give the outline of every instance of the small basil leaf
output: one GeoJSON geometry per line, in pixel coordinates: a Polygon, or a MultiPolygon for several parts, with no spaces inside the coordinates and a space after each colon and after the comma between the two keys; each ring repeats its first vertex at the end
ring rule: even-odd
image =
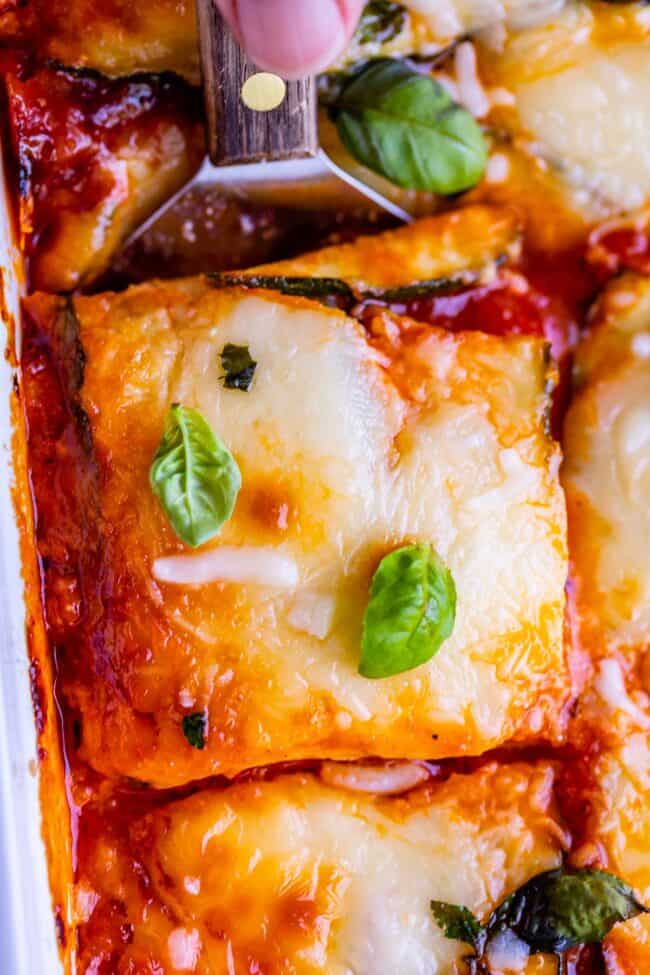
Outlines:
{"type": "Polygon", "coordinates": [[[353,77],[340,93],[330,111],[341,139],[348,150],[357,160],[401,187],[448,195],[469,189],[479,181],[484,172],[487,158],[487,148],[481,129],[471,114],[454,102],[444,88],[429,76],[419,73],[403,61],[379,58],[353,77]]]}
{"type": "Polygon", "coordinates": [[[241,475],[236,463],[228,449],[216,435],[199,411],[174,404],[167,414],[164,433],[150,469],[150,485],[161,502],[174,530],[183,541],[192,546],[197,546],[215,536],[232,513],[241,484],[241,475]]]}
{"type": "Polygon", "coordinates": [[[220,355],[223,368],[225,372],[223,379],[224,388],[237,389],[249,392],[257,365],[256,361],[251,358],[249,346],[239,346],[229,343],[224,346],[220,355]]]}
{"type": "Polygon", "coordinates": [[[473,913],[466,907],[435,900],[431,900],[430,904],[431,910],[435,920],[447,938],[468,943],[478,950],[482,926],[473,913]]]}
{"type": "Polygon", "coordinates": [[[567,871],[564,867],[535,876],[511,895],[494,911],[487,924],[488,938],[493,937],[499,930],[509,929],[535,952],[556,953],[578,945],[601,942],[615,923],[648,911],[639,903],[630,887],[614,875],[598,870],[567,871]]]}
{"type": "Polygon", "coordinates": [[[273,290],[285,295],[310,298],[329,306],[339,307],[341,303],[351,303],[355,301],[355,295],[351,287],[341,279],[325,277],[298,277],[247,275],[237,275],[221,273],[208,274],[211,285],[219,288],[240,287],[251,289],[273,290]]]}
{"type": "Polygon", "coordinates": [[[183,717],[182,722],[182,727],[185,737],[191,746],[202,751],[205,746],[205,736],[207,721],[204,713],[198,712],[183,717]]]}
{"type": "Polygon", "coordinates": [[[406,11],[402,5],[391,0],[371,0],[364,6],[357,29],[353,38],[353,43],[362,44],[367,44],[371,43],[380,44],[386,43],[396,38],[404,28],[406,21],[406,11]]]}
{"type": "Polygon", "coordinates": [[[432,657],[452,632],[455,620],[456,592],[451,574],[429,543],[401,547],[383,558],[372,580],[370,598],[363,621],[362,650],[359,673],[367,678],[381,678],[398,674],[418,666],[432,657]]]}

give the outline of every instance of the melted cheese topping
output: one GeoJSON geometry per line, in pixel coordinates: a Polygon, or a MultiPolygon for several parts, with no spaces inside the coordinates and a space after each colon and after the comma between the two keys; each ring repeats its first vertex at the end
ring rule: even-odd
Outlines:
{"type": "MultiPolygon", "coordinates": [[[[563,834],[553,803],[553,774],[550,766],[515,765],[499,769],[494,764],[469,776],[452,776],[448,782],[418,790],[401,799],[371,798],[329,788],[308,775],[283,776],[270,782],[238,784],[220,792],[207,790],[157,811],[131,827],[131,849],[151,879],[148,907],[135,897],[126,901],[129,920],[135,922],[136,939],[143,937],[138,911],[147,910],[147,948],[161,975],[175,971],[167,943],[172,936],[174,958],[185,962],[200,943],[196,972],[220,975],[232,972],[285,971],[301,975],[396,975],[454,975],[467,948],[445,937],[432,918],[428,902],[433,898],[467,906],[481,915],[490,911],[505,895],[533,875],[560,863],[563,834]],[[175,924],[173,936],[156,913],[162,904],[175,924]]],[[[103,898],[123,897],[131,882],[116,883],[114,854],[112,870],[96,869],[86,882],[100,886],[103,898]]],[[[118,958],[125,969],[140,945],[120,945],[118,958]]],[[[515,955],[513,970],[523,971],[515,955]]]]}
{"type": "Polygon", "coordinates": [[[565,0],[406,0],[404,5],[409,9],[421,14],[430,26],[436,38],[445,38],[450,39],[500,23],[517,30],[543,23],[556,15],[564,7],[565,0]]]}
{"type": "Polygon", "coordinates": [[[259,266],[242,273],[255,274],[281,274],[301,276],[339,277],[353,284],[368,287],[389,288],[470,272],[494,273],[494,262],[507,256],[516,257],[519,251],[519,227],[513,214],[505,209],[481,205],[475,205],[420,220],[415,225],[373,236],[359,238],[350,244],[339,244],[281,262],[259,266]]]}
{"type": "Polygon", "coordinates": [[[594,216],[639,207],[650,195],[650,59],[648,55],[648,25],[634,19],[633,13],[596,9],[584,4],[572,4],[549,25],[512,36],[502,52],[488,58],[493,76],[515,94],[519,134],[528,139],[532,152],[545,158],[572,190],[572,204],[594,216]]]}
{"type": "Polygon", "coordinates": [[[610,286],[602,300],[594,326],[579,352],[578,367],[583,383],[567,415],[564,440],[565,458],[563,478],[569,508],[571,552],[578,586],[577,601],[585,640],[594,655],[622,648],[643,649],[650,641],[650,563],[648,559],[648,541],[650,537],[650,360],[637,354],[638,338],[650,332],[650,282],[629,276],[610,286]]]}
{"type": "MultiPolygon", "coordinates": [[[[101,509],[107,528],[102,560],[115,578],[117,615],[110,611],[87,634],[84,652],[95,669],[97,634],[112,626],[110,639],[99,638],[105,677],[102,695],[76,678],[71,695],[83,710],[84,754],[99,770],[135,775],[164,786],[266,762],[312,757],[428,757],[479,752],[510,738],[550,732],[567,688],[562,641],[563,586],[566,573],[564,506],[556,474],[558,453],[542,429],[546,403],[543,343],[537,339],[450,333],[393,322],[393,347],[366,334],[356,322],[311,302],[261,292],[217,290],[196,278],[185,282],[147,285],[124,293],[75,301],[87,361],[82,395],[101,472],[101,509]],[[454,634],[430,663],[389,680],[371,681],[359,676],[360,632],[371,576],[385,553],[414,539],[431,541],[453,574],[459,598],[454,634]],[[198,553],[185,555],[148,483],[148,469],[172,401],[198,408],[230,448],[242,471],[243,485],[232,520],[198,553]],[[289,590],[221,580],[181,585],[162,582],[160,568],[171,558],[232,563],[232,546],[271,552],[298,569],[289,590]],[[250,393],[223,388],[219,352],[227,342],[247,346],[258,365],[250,393]],[[180,728],[183,713],[208,709],[207,747],[200,752],[188,745],[180,728]]],[[[422,228],[408,230],[417,252],[422,228]]]]}

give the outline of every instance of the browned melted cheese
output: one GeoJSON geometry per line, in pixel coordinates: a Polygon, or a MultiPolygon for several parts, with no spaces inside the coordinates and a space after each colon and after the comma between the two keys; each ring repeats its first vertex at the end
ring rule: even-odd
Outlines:
{"type": "MultiPolygon", "coordinates": [[[[492,764],[470,775],[454,775],[446,782],[423,787],[402,798],[375,798],[332,789],[307,774],[284,775],[267,782],[248,781],[221,790],[207,789],[181,801],[160,805],[147,815],[129,813],[123,820],[103,819],[101,809],[88,809],[82,821],[83,866],[78,882],[76,900],[79,923],[79,970],[82,975],[99,972],[217,975],[290,972],[294,975],[345,975],[349,972],[394,975],[395,971],[460,973],[466,946],[446,939],[432,918],[428,903],[434,898],[467,905],[480,915],[490,911],[504,895],[534,874],[558,864],[566,837],[553,800],[553,769],[545,762],[533,768],[522,763],[500,768],[492,764]]],[[[554,962],[539,958],[530,965],[530,973],[550,975],[554,962]]]]}
{"type": "Polygon", "coordinates": [[[638,661],[650,647],[650,563],[648,552],[650,537],[650,285],[648,279],[627,274],[608,286],[597,305],[589,333],[578,350],[576,369],[577,389],[565,422],[563,481],[567,497],[576,604],[582,637],[593,660],[622,652],[638,661]]]}
{"type": "Polygon", "coordinates": [[[199,94],[173,76],[148,76],[110,81],[93,74],[45,67],[34,70],[17,60],[5,77],[11,132],[19,173],[20,230],[32,288],[63,292],[88,283],[102,271],[129,233],[190,177],[204,155],[199,94]]]}
{"type": "MultiPolygon", "coordinates": [[[[541,339],[447,332],[380,315],[369,332],[337,310],[268,292],[215,288],[201,278],[60,303],[37,295],[27,303],[37,345],[55,347],[55,365],[64,375],[77,340],[85,362],[72,401],[86,419],[76,435],[77,475],[64,457],[65,474],[86,483],[89,490],[64,537],[63,571],[48,561],[46,593],[48,621],[65,649],[67,701],[80,713],[84,757],[103,773],[129,775],[163,786],[280,760],[369,755],[431,757],[477,753],[508,740],[554,735],[569,687],[562,638],[566,552],[564,505],[557,478],[558,452],[545,430],[546,359],[541,339]],[[155,560],[179,554],[195,560],[175,537],[148,483],[149,468],[171,402],[199,408],[234,453],[244,482],[234,516],[202,553],[240,548],[257,560],[281,557],[296,576],[276,586],[214,581],[196,585],[160,581],[155,560]],[[434,660],[413,672],[377,682],[358,675],[360,630],[370,579],[382,555],[408,541],[432,541],[454,576],[459,598],[455,633],[434,660]],[[219,353],[227,342],[248,345],[258,365],[251,392],[223,389],[219,353]],[[180,725],[184,714],[205,710],[209,716],[206,748],[199,751],[187,744],[180,725]],[[64,331],[71,345],[62,363],[56,352],[64,331]]],[[[463,220],[442,218],[389,234],[384,247],[410,252],[426,277],[455,260],[452,244],[462,232],[463,220]],[[427,244],[449,233],[449,250],[427,244]]],[[[345,275],[365,249],[381,251],[382,237],[345,248],[323,253],[323,271],[345,275]]],[[[467,213],[476,230],[483,218],[488,241],[495,228],[488,210],[467,213]]],[[[37,497],[51,494],[50,479],[37,485],[37,497]]],[[[372,266],[372,283],[383,280],[379,259],[372,266]]]]}

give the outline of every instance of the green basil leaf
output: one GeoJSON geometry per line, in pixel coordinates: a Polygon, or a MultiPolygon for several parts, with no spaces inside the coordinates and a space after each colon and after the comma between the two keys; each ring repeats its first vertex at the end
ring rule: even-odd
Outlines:
{"type": "Polygon", "coordinates": [[[486,142],[479,126],[471,114],[454,102],[444,88],[429,76],[418,72],[401,60],[380,59],[374,61],[353,77],[340,93],[330,111],[341,139],[348,150],[357,160],[401,187],[448,195],[469,189],[479,181],[484,172],[487,158],[486,142]]]}
{"type": "Polygon", "coordinates": [[[372,580],[370,596],[363,623],[362,650],[359,673],[367,678],[383,678],[404,672],[429,660],[451,634],[455,622],[456,594],[454,582],[449,571],[429,543],[401,547],[383,558],[372,580]]]}
{"type": "Polygon", "coordinates": [[[406,11],[402,5],[391,0],[371,0],[364,6],[357,29],[353,38],[353,43],[362,44],[383,44],[395,39],[402,31],[406,22],[406,11]]]}
{"type": "Polygon", "coordinates": [[[201,712],[197,712],[183,717],[182,722],[183,733],[191,746],[200,750],[204,749],[207,723],[205,714],[201,712]]]}
{"type": "Polygon", "coordinates": [[[464,942],[474,946],[477,951],[482,930],[482,926],[476,917],[468,908],[432,899],[430,906],[435,920],[447,938],[464,942]]]}
{"type": "Polygon", "coordinates": [[[252,383],[257,364],[252,358],[248,346],[239,346],[229,343],[224,346],[220,355],[222,364],[225,371],[223,378],[223,383],[226,388],[249,391],[252,383]]]}
{"type": "Polygon", "coordinates": [[[236,463],[228,449],[216,435],[199,411],[174,403],[166,416],[165,430],[150,470],[150,485],[161,502],[174,530],[183,541],[192,546],[197,546],[215,536],[232,513],[241,484],[241,475],[236,463]]]}
{"type": "Polygon", "coordinates": [[[568,871],[563,867],[535,876],[511,895],[494,911],[486,926],[489,939],[504,928],[510,930],[535,952],[560,952],[577,945],[601,942],[615,923],[649,911],[636,898],[631,888],[614,875],[600,870],[586,870],[568,871]]]}

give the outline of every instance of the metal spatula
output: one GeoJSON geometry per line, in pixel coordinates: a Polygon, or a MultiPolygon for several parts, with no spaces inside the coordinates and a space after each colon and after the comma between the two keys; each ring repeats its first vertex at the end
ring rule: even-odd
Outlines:
{"type": "Polygon", "coordinates": [[[255,202],[259,201],[276,206],[299,207],[309,199],[320,209],[341,206],[342,197],[347,197],[353,205],[373,204],[406,223],[413,219],[411,214],[333,161],[319,145],[316,84],[313,78],[287,82],[259,70],[246,56],[212,0],[197,0],[201,61],[207,122],[207,157],[195,176],[130,235],[125,246],[129,246],[156,222],[173,205],[189,191],[214,186],[226,192],[236,192],[255,202]],[[250,106],[254,100],[246,92],[256,86],[263,90],[266,84],[283,96],[277,107],[261,110],[250,106]]]}

